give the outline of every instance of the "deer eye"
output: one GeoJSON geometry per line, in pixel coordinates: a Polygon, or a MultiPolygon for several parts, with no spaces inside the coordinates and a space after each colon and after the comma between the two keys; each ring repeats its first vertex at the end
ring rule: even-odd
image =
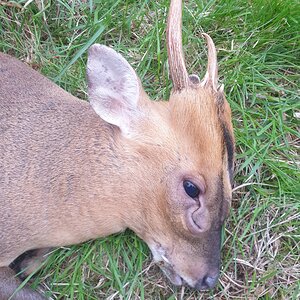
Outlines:
{"type": "Polygon", "coordinates": [[[198,197],[200,193],[200,190],[195,184],[188,180],[186,180],[183,182],[183,186],[185,191],[188,196],[194,199],[198,197]]]}

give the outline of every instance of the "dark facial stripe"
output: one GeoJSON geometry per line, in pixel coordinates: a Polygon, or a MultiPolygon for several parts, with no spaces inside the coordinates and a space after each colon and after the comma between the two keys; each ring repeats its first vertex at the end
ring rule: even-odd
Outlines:
{"type": "Polygon", "coordinates": [[[224,123],[222,121],[222,127],[224,142],[227,151],[228,163],[228,170],[230,178],[231,184],[233,181],[233,167],[234,149],[234,144],[233,139],[228,129],[224,123]]]}
{"type": "Polygon", "coordinates": [[[234,149],[234,141],[232,136],[228,128],[225,123],[223,118],[224,116],[224,104],[225,100],[224,95],[223,93],[218,93],[217,96],[217,105],[219,116],[219,118],[223,135],[224,151],[223,155],[225,154],[225,150],[227,150],[228,164],[228,169],[231,185],[233,182],[233,169],[234,149]]]}
{"type": "Polygon", "coordinates": [[[221,228],[222,224],[223,226],[224,216],[224,210],[223,212],[224,206],[224,201],[225,203],[224,194],[224,190],[223,177],[223,173],[220,173],[218,177],[217,189],[216,200],[220,203],[219,208],[219,222],[221,222],[217,225],[221,228]]]}

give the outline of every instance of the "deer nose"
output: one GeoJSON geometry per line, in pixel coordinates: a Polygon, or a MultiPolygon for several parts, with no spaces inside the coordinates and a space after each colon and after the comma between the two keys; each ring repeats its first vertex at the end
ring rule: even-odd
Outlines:
{"type": "Polygon", "coordinates": [[[197,282],[196,286],[194,287],[198,290],[205,290],[212,289],[216,284],[218,282],[219,274],[214,274],[216,275],[209,275],[205,276],[197,282]]]}

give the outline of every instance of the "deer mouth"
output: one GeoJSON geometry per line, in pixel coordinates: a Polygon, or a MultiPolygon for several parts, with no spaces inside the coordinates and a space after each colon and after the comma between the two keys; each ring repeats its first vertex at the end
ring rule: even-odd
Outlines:
{"type": "Polygon", "coordinates": [[[176,272],[172,264],[168,258],[165,250],[159,243],[155,243],[155,245],[149,245],[150,248],[153,255],[153,259],[154,263],[158,265],[163,272],[170,281],[170,282],[176,286],[180,286],[184,284],[185,282],[183,278],[176,272]]]}
{"type": "Polygon", "coordinates": [[[182,277],[178,275],[170,263],[169,263],[164,260],[160,260],[162,261],[156,262],[157,264],[166,276],[170,281],[170,282],[176,286],[180,286],[183,285],[184,281],[182,277]]]}

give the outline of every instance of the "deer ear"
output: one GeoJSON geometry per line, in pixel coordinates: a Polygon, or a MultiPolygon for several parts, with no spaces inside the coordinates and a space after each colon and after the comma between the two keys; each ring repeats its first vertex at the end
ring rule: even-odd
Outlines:
{"type": "Polygon", "coordinates": [[[87,70],[88,90],[88,97],[91,105],[95,111],[102,119],[111,124],[118,126],[123,134],[126,135],[130,134],[130,122],[139,115],[138,103],[140,92],[140,87],[139,80],[135,72],[126,60],[119,54],[112,49],[103,45],[95,44],[90,47],[88,54],[87,70]]]}

